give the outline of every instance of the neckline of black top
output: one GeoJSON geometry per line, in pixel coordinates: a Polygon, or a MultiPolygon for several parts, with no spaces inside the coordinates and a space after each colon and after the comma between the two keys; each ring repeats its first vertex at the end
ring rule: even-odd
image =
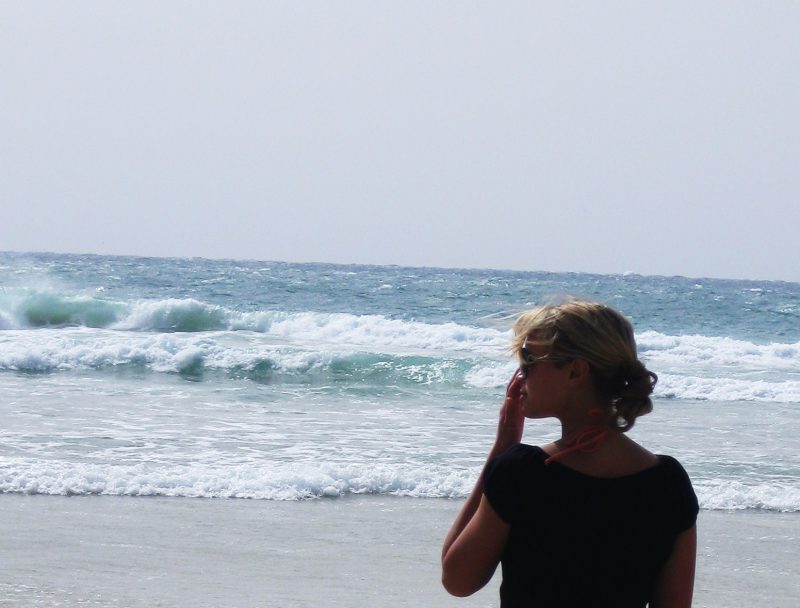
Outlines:
{"type": "MultiPolygon", "coordinates": [[[[649,474],[658,470],[664,465],[665,457],[661,455],[656,455],[657,461],[656,463],[644,469],[623,475],[606,477],[587,474],[570,467],[558,461],[553,461],[544,465],[547,467],[555,467],[569,473],[589,480],[606,481],[623,481],[636,478],[640,476],[649,474]]],[[[545,459],[549,457],[549,454],[539,446],[533,446],[545,459]]]]}

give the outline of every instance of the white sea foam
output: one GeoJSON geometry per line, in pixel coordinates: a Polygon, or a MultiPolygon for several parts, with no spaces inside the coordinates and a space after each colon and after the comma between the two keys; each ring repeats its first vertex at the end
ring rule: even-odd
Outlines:
{"type": "Polygon", "coordinates": [[[0,329],[25,329],[31,327],[59,327],[80,326],[101,327],[130,332],[158,332],[251,331],[296,341],[385,346],[414,349],[469,350],[492,348],[502,349],[507,343],[508,333],[492,329],[472,327],[455,323],[437,324],[391,319],[381,315],[358,315],[338,313],[262,311],[241,312],[191,299],[142,300],[131,303],[105,301],[83,296],[75,297],[44,293],[15,297],[0,304],[0,329]]]}
{"type": "MultiPolygon", "coordinates": [[[[298,463],[294,464],[219,468],[203,465],[163,467],[142,464],[130,467],[111,465],[92,465],[58,462],[47,463],[37,462],[19,466],[6,465],[0,468],[0,493],[15,493],[57,495],[101,495],[263,499],[268,500],[296,500],[325,497],[337,497],[349,494],[372,494],[406,496],[422,498],[466,498],[479,472],[478,468],[454,470],[443,466],[416,467],[398,464],[381,464],[347,465],[298,463]]],[[[785,512],[800,512],[800,488],[787,482],[748,484],[737,481],[714,479],[694,479],[694,485],[702,509],[713,510],[734,510],[755,509],[785,512]]]]}
{"type": "Polygon", "coordinates": [[[112,325],[113,329],[130,330],[175,331],[201,331],[226,329],[229,325],[228,320],[231,312],[219,306],[210,305],[193,299],[169,299],[153,301],[142,301],[136,302],[125,316],[112,325]]]}
{"type": "Polygon", "coordinates": [[[711,337],[699,335],[672,336],[652,331],[646,331],[636,336],[640,355],[654,366],[672,366],[684,368],[694,365],[735,368],[782,370],[800,372],[800,343],[785,344],[781,343],[760,344],[723,337],[711,337]]]}
{"type": "MultiPolygon", "coordinates": [[[[480,328],[451,322],[438,324],[393,319],[380,315],[357,315],[342,313],[262,311],[242,312],[192,299],[143,300],[132,302],[111,301],[84,295],[70,296],[47,292],[24,291],[19,293],[4,292],[0,301],[0,330],[35,327],[87,326],[133,332],[157,332],[252,331],[295,342],[317,342],[369,346],[378,352],[383,348],[396,348],[446,351],[450,350],[480,352],[491,351],[492,357],[501,357],[510,337],[509,332],[491,328],[480,328]]],[[[637,336],[641,356],[657,368],[685,368],[692,365],[793,371],[800,372],[800,343],[779,343],[761,344],[729,338],[698,335],[669,335],[653,331],[644,331],[637,336]]]]}
{"type": "MultiPolygon", "coordinates": [[[[502,351],[508,336],[494,329],[472,328],[455,324],[436,325],[387,319],[382,317],[311,313],[282,314],[273,319],[267,332],[228,331],[168,333],[68,327],[31,330],[7,330],[0,333],[0,369],[34,372],[126,366],[135,366],[161,373],[197,373],[205,371],[303,374],[311,370],[361,377],[380,373],[389,382],[393,378],[419,383],[453,382],[483,389],[503,389],[516,366],[502,351]]],[[[655,394],[656,398],[725,401],[764,401],[786,403],[800,403],[800,365],[796,345],[749,345],[750,357],[738,365],[718,365],[731,356],[727,347],[733,344],[742,351],[742,342],[693,336],[689,338],[658,335],[659,342],[679,344],[684,360],[675,354],[679,347],[666,347],[660,351],[649,350],[649,365],[660,372],[655,394]],[[717,365],[700,364],[702,352],[717,365]],[[770,365],[776,360],[784,363],[783,371],[770,365]],[[670,362],[660,360],[664,351],[670,352],[670,362]],[[709,344],[720,344],[722,353],[715,352],[709,344]]]]}
{"type": "Polygon", "coordinates": [[[505,386],[509,381],[517,366],[515,362],[510,361],[508,362],[494,362],[480,366],[476,366],[467,373],[465,379],[465,384],[478,388],[499,388],[505,386]]]}
{"type": "Polygon", "coordinates": [[[695,490],[702,508],[710,510],[733,510],[756,509],[785,512],[800,512],[800,487],[789,483],[778,482],[771,484],[762,483],[750,485],[734,480],[714,479],[708,480],[694,481],[695,490]]]}
{"type": "Polygon", "coordinates": [[[34,335],[29,332],[6,332],[0,336],[0,369],[7,369],[32,372],[42,372],[83,368],[97,368],[122,365],[143,365],[156,372],[181,372],[188,362],[207,357],[211,359],[220,355],[221,347],[210,341],[199,339],[182,339],[167,335],[154,335],[124,336],[107,331],[95,331],[82,328],[67,331],[61,330],[41,330],[34,335]]]}
{"type": "Polygon", "coordinates": [[[380,315],[355,315],[343,313],[324,313],[305,312],[292,314],[282,313],[246,313],[230,324],[233,329],[247,329],[268,333],[273,336],[308,344],[321,343],[371,346],[381,352],[388,348],[395,348],[442,351],[453,350],[479,351],[490,349],[501,352],[508,340],[508,334],[494,329],[476,328],[454,323],[434,324],[390,319],[380,315]]]}
{"type": "Polygon", "coordinates": [[[127,467],[112,465],[84,465],[60,462],[44,463],[38,462],[19,467],[6,465],[0,468],[0,493],[15,493],[57,495],[95,495],[242,498],[276,500],[293,500],[322,497],[334,497],[349,494],[383,494],[429,498],[466,496],[478,471],[448,471],[441,467],[416,467],[401,465],[366,465],[288,464],[284,466],[248,466],[228,467],[223,469],[200,465],[189,467],[161,467],[142,465],[127,467]]]}
{"type": "Polygon", "coordinates": [[[717,377],[705,378],[694,376],[681,376],[673,374],[661,374],[654,394],[657,398],[723,401],[756,401],[786,403],[800,403],[800,381],[794,380],[778,381],[774,382],[755,379],[721,378],[717,377]]]}
{"type": "MultiPolygon", "coordinates": [[[[104,330],[78,329],[65,330],[9,331],[0,335],[0,369],[40,372],[86,368],[99,368],[124,365],[142,365],[154,372],[180,372],[190,366],[200,364],[207,369],[227,370],[252,368],[266,361],[276,369],[301,371],[316,368],[324,368],[352,357],[353,367],[387,367],[387,362],[393,362],[389,368],[412,371],[414,358],[401,356],[363,359],[358,353],[370,354],[370,350],[328,345],[324,351],[318,341],[312,341],[310,346],[276,343],[258,335],[241,338],[224,333],[180,334],[127,334],[104,330]]],[[[441,370],[451,365],[446,360],[430,357],[424,362],[417,364],[441,370]]]]}

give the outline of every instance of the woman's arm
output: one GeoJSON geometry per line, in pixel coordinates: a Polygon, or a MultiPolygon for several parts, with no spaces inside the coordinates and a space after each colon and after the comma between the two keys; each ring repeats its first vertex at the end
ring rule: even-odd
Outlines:
{"type": "Polygon", "coordinates": [[[502,555],[510,526],[498,516],[484,495],[480,500],[477,510],[464,528],[443,554],[442,563],[442,583],[446,590],[453,595],[461,597],[471,595],[486,585],[494,573],[502,555]]]}
{"type": "Polygon", "coordinates": [[[677,537],[670,556],[660,572],[658,577],[654,599],[650,604],[651,608],[691,608],[695,573],[697,537],[696,526],[692,526],[677,537]]]}
{"type": "MultiPolygon", "coordinates": [[[[470,595],[484,586],[491,578],[501,557],[508,533],[509,527],[497,514],[483,495],[483,470],[475,486],[452,526],[444,542],[442,553],[442,583],[451,594],[461,596],[470,595]]],[[[524,425],[524,417],[520,401],[519,391],[522,381],[516,372],[508,386],[505,399],[501,409],[496,439],[487,461],[520,442],[524,425]]]]}

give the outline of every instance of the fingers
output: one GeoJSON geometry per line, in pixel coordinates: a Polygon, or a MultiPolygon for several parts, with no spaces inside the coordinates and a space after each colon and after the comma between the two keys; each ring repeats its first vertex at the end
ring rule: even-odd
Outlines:
{"type": "Polygon", "coordinates": [[[524,412],[521,400],[520,390],[523,386],[524,380],[517,369],[508,384],[505,399],[499,413],[498,432],[496,442],[496,448],[502,451],[515,444],[520,442],[524,426],[524,412]]]}
{"type": "Polygon", "coordinates": [[[507,399],[500,411],[500,413],[495,444],[495,450],[500,453],[517,444],[521,441],[524,427],[524,417],[522,410],[518,403],[510,399],[507,399]]]}
{"type": "Polygon", "coordinates": [[[518,368],[514,373],[507,386],[506,397],[517,397],[521,386],[523,382],[522,376],[518,368]]]}

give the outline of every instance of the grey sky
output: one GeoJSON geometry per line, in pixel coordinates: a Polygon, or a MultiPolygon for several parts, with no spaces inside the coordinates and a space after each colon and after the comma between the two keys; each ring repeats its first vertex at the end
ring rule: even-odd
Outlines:
{"type": "Polygon", "coordinates": [[[80,252],[498,268],[800,280],[800,2],[589,2],[515,3],[419,2],[3,2],[0,24],[0,250],[80,252]]]}

